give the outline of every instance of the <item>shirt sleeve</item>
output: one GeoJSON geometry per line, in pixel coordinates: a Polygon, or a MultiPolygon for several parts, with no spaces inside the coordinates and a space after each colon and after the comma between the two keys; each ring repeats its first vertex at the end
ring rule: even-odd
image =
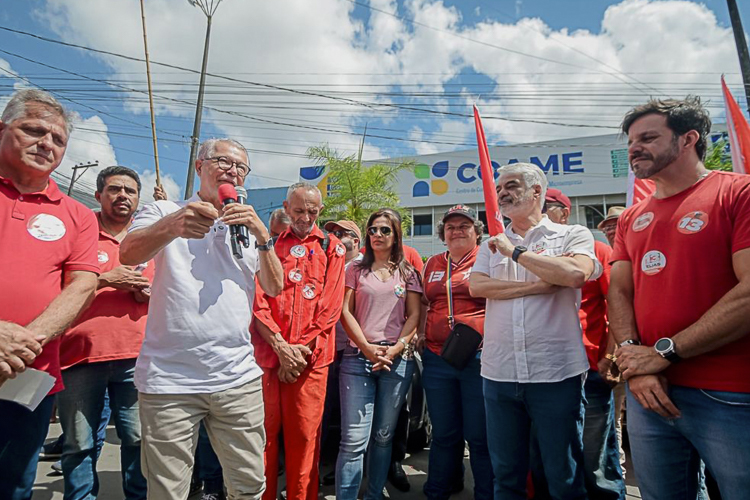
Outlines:
{"type": "Polygon", "coordinates": [[[64,264],[64,271],[87,271],[100,274],[100,267],[98,263],[98,239],[99,235],[98,222],[95,214],[91,211],[86,209],[79,212],[77,219],[79,226],[79,231],[68,258],[64,264]]]}
{"type": "Polygon", "coordinates": [[[268,297],[263,290],[256,277],[255,292],[255,296],[253,304],[253,313],[254,319],[262,323],[274,333],[281,333],[281,328],[275,320],[272,312],[268,297]]]}
{"type": "Polygon", "coordinates": [[[406,287],[407,291],[416,292],[422,294],[423,290],[421,279],[421,275],[415,270],[411,274],[408,280],[406,280],[406,287]]]}
{"type": "Polygon", "coordinates": [[[161,210],[160,205],[162,202],[158,201],[144,206],[137,212],[130,227],[128,228],[128,232],[130,232],[150,226],[164,217],[165,213],[161,210]]]}
{"type": "Polygon", "coordinates": [[[472,268],[472,272],[476,272],[484,274],[488,276],[490,275],[489,263],[490,259],[490,251],[488,246],[486,242],[482,243],[478,253],[474,264],[472,268]]]}
{"type": "Polygon", "coordinates": [[[630,262],[632,260],[627,251],[626,243],[625,242],[629,217],[628,216],[629,212],[627,211],[621,214],[617,222],[616,234],[615,239],[615,243],[611,257],[611,262],[620,261],[626,261],[630,262]]]}
{"type": "Polygon", "coordinates": [[[356,262],[353,262],[348,268],[345,272],[345,288],[356,290],[359,276],[360,272],[360,269],[356,262]]]}
{"type": "Polygon", "coordinates": [[[733,184],[739,188],[732,207],[733,211],[732,246],[732,254],[739,251],[750,247],[750,183],[744,178],[747,176],[742,176],[733,184]]]}
{"type": "Polygon", "coordinates": [[[602,265],[598,260],[595,253],[594,244],[594,238],[591,232],[585,227],[578,225],[572,225],[566,236],[563,248],[563,254],[584,255],[592,259],[595,269],[588,281],[592,281],[598,279],[602,273],[602,265]]]}

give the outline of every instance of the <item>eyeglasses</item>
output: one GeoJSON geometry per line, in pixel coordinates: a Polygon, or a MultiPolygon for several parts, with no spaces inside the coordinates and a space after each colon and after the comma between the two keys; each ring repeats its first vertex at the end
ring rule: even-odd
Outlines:
{"type": "Polygon", "coordinates": [[[616,232],[617,226],[616,224],[610,224],[603,226],[601,229],[602,232],[607,233],[612,233],[616,232]]]}
{"type": "Polygon", "coordinates": [[[219,168],[224,171],[229,171],[233,165],[235,166],[238,176],[244,177],[250,172],[250,168],[247,164],[230,160],[230,159],[224,156],[217,157],[210,157],[205,160],[210,160],[215,163],[216,163],[219,168]]]}
{"type": "Polygon", "coordinates": [[[345,235],[346,235],[352,238],[358,238],[356,234],[354,232],[345,230],[335,230],[331,232],[336,236],[336,237],[340,239],[345,235]]]}
{"type": "Polygon", "coordinates": [[[383,235],[384,236],[388,236],[392,233],[392,229],[390,227],[386,226],[372,226],[367,229],[367,231],[369,235],[373,236],[379,233],[383,235]]]}

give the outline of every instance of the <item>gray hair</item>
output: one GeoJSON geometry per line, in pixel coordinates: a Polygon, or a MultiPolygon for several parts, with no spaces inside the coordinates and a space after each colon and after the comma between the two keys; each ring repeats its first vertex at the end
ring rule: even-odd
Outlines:
{"type": "Polygon", "coordinates": [[[287,193],[286,200],[289,201],[292,195],[296,190],[301,189],[305,189],[305,191],[311,191],[316,193],[320,199],[322,205],[322,195],[318,187],[312,183],[306,182],[298,182],[293,184],[288,188],[287,193]]]}
{"type": "Polygon", "coordinates": [[[543,171],[536,165],[528,163],[520,163],[520,162],[502,166],[497,170],[500,176],[508,174],[520,174],[523,178],[527,188],[531,188],[537,184],[541,187],[540,205],[543,206],[548,186],[547,178],[543,171]]]}
{"type": "Polygon", "coordinates": [[[210,138],[201,143],[197,156],[197,160],[203,160],[213,156],[215,152],[216,146],[219,143],[228,143],[238,148],[244,152],[247,158],[248,166],[250,166],[249,154],[246,148],[239,142],[233,139],[227,138],[210,138]]]}
{"type": "Polygon", "coordinates": [[[66,128],[67,134],[70,135],[73,129],[72,118],[71,114],[50,94],[44,91],[36,89],[25,89],[17,91],[13,94],[2,113],[0,118],[4,124],[8,125],[18,119],[25,117],[27,113],[26,105],[30,102],[37,102],[45,105],[53,109],[64,120],[66,128]]]}
{"type": "Polygon", "coordinates": [[[278,221],[284,224],[291,224],[291,220],[289,216],[288,216],[283,208],[275,209],[271,214],[269,221],[269,225],[274,223],[274,221],[278,221]]]}

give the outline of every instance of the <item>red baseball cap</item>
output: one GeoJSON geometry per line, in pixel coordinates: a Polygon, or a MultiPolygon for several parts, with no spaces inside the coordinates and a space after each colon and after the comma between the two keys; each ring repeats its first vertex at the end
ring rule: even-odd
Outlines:
{"type": "Polygon", "coordinates": [[[569,198],[558,189],[554,188],[548,188],[546,193],[545,200],[546,203],[558,203],[562,205],[566,208],[570,210],[571,208],[571,203],[569,198]]]}

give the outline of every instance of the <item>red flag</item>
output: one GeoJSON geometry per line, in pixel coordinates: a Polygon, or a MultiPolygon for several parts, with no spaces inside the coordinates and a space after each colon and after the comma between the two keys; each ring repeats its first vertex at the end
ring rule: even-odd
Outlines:
{"type": "Polygon", "coordinates": [[[494,173],[491,163],[487,144],[478,109],[475,104],[473,108],[480,164],[483,189],[489,234],[493,236],[503,232],[503,220],[500,213],[494,177],[494,173]]]}
{"type": "Polygon", "coordinates": [[[728,88],[722,75],[721,79],[726,111],[727,126],[733,166],[733,171],[744,174],[750,174],[750,126],[742,113],[741,109],[733,97],[728,88]]]}
{"type": "Polygon", "coordinates": [[[656,189],[654,182],[647,179],[637,179],[630,169],[628,177],[628,185],[626,206],[628,207],[638,203],[654,193],[656,189]]]}

